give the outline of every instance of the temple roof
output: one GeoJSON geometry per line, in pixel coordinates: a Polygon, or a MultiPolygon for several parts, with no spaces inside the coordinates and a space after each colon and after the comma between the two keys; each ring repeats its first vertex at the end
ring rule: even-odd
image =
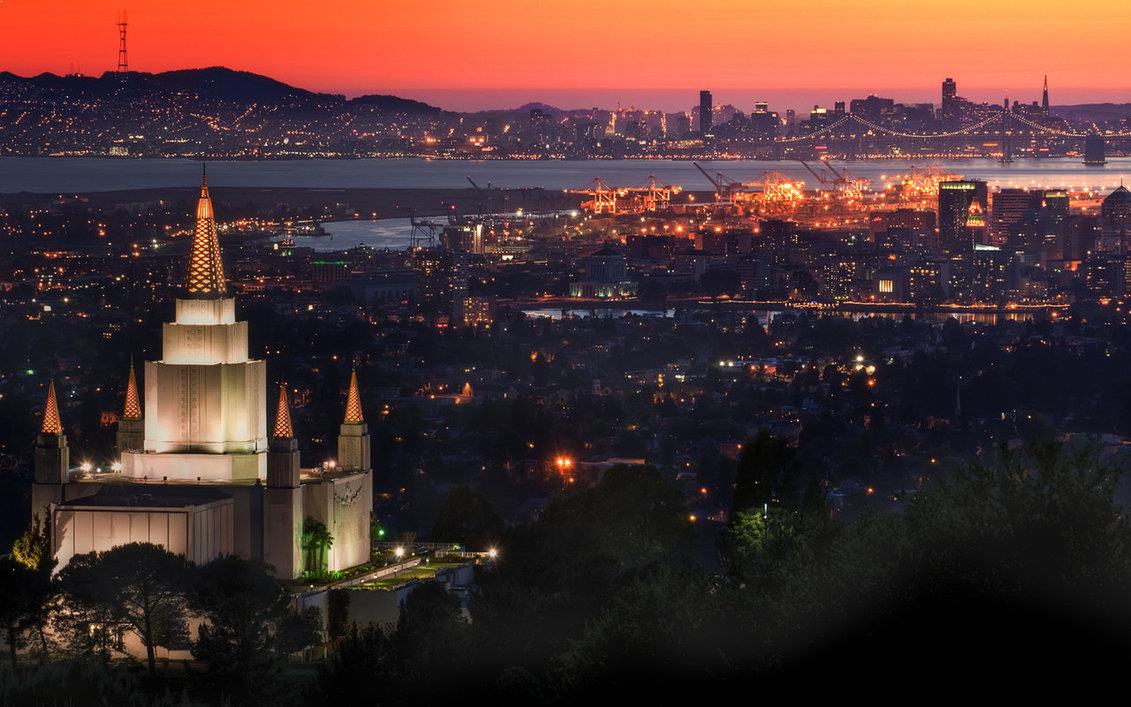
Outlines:
{"type": "Polygon", "coordinates": [[[49,384],[40,433],[44,435],[62,435],[63,432],[55,388],[53,379],[49,384]]]}
{"type": "Polygon", "coordinates": [[[95,494],[66,500],[61,505],[71,508],[107,508],[122,507],[163,509],[199,506],[220,502],[231,502],[233,497],[219,488],[186,485],[146,484],[105,484],[95,494]]]}
{"type": "Polygon", "coordinates": [[[134,366],[131,361],[129,373],[122,418],[125,420],[142,420],[142,410],[137,386],[134,366]]]}
{"type": "Polygon", "coordinates": [[[351,376],[344,419],[343,424],[362,424],[364,420],[360,399],[356,369],[353,369],[351,376]]]}
{"type": "Polygon", "coordinates": [[[279,385],[279,395],[276,416],[271,438],[280,439],[290,439],[294,437],[293,429],[285,383],[279,385]]]}
{"type": "Polygon", "coordinates": [[[196,213],[196,222],[193,233],[185,284],[185,290],[189,296],[198,298],[221,297],[226,296],[226,287],[213,207],[206,181],[206,175],[202,174],[201,190],[196,213]]]}

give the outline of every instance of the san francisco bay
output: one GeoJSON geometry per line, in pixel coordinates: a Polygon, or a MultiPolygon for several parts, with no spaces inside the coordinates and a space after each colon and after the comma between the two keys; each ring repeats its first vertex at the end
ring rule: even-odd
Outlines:
{"type": "MultiPolygon", "coordinates": [[[[554,190],[583,187],[598,176],[611,185],[625,186],[641,183],[651,175],[689,190],[711,190],[711,185],[689,160],[432,160],[407,158],[399,159],[317,159],[265,161],[208,161],[209,182],[218,187],[470,189],[469,176],[481,189],[538,187],[554,190]]],[[[0,193],[75,193],[150,188],[175,188],[193,184],[199,178],[200,162],[183,159],[84,158],[60,157],[0,157],[0,193]]],[[[1110,190],[1131,176],[1131,158],[1116,157],[1103,166],[1085,166],[1079,158],[1022,159],[1004,165],[990,159],[934,161],[926,159],[837,162],[851,174],[880,183],[887,177],[930,165],[970,178],[986,180],[993,186],[1091,188],[1110,190]]],[[[797,161],[723,160],[700,162],[710,172],[719,171],[738,181],[755,181],[765,172],[777,172],[816,187],[816,179],[797,161]]]]}

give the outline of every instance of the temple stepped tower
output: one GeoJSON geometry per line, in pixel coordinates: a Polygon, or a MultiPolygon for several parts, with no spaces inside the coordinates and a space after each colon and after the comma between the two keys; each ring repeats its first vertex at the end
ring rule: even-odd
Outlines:
{"type": "Polygon", "coordinates": [[[145,409],[143,450],[122,453],[123,475],[136,478],[223,481],[266,479],[267,424],[265,362],[249,359],[247,323],[235,319],[235,300],[227,294],[215,219],[206,179],[202,180],[183,296],[175,300],[175,320],[163,326],[163,359],[145,362],[145,409]]]}

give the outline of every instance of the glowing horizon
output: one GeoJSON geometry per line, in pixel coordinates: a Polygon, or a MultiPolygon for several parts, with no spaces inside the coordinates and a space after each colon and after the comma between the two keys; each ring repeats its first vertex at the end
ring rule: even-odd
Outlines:
{"type": "Polygon", "coordinates": [[[948,76],[958,80],[959,94],[976,101],[998,102],[1006,96],[1026,102],[1039,98],[1041,79],[1048,73],[1053,104],[1131,100],[1131,81],[1122,68],[1123,29],[1131,9],[1088,0],[1074,4],[1046,1],[925,0],[921,2],[812,0],[804,9],[731,0],[701,0],[697,2],[612,0],[594,10],[513,0],[487,0],[475,5],[457,0],[433,0],[424,7],[348,0],[329,0],[312,13],[310,4],[296,0],[261,1],[196,0],[188,6],[148,0],[127,3],[99,0],[59,3],[9,0],[0,3],[0,38],[9,49],[0,69],[23,75],[77,71],[96,76],[117,66],[117,13],[128,8],[130,69],[151,72],[220,65],[265,75],[304,89],[352,95],[387,92],[464,110],[539,101],[571,108],[622,103],[674,110],[694,106],[699,88],[711,89],[718,103],[732,103],[747,111],[752,100],[769,100],[775,109],[799,108],[878,93],[904,102],[939,101],[939,83],[948,76]]]}

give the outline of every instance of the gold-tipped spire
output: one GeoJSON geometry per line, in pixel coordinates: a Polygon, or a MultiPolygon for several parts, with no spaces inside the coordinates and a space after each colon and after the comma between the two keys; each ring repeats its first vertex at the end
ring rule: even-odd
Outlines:
{"type": "Polygon", "coordinates": [[[364,420],[361,404],[356,369],[354,369],[351,374],[350,384],[348,393],[344,420],[344,424],[362,424],[364,420]]]}
{"type": "Polygon", "coordinates": [[[127,420],[142,420],[142,410],[136,381],[135,370],[132,360],[131,360],[125,397],[122,419],[127,420]]]}
{"type": "Polygon", "coordinates": [[[279,395],[277,409],[274,426],[272,433],[272,437],[276,439],[290,439],[294,437],[293,429],[286,388],[286,384],[281,383],[279,387],[279,395]]]}
{"type": "Polygon", "coordinates": [[[49,384],[40,433],[44,435],[62,435],[63,433],[56,393],[53,378],[49,384]]]}
{"type": "Polygon", "coordinates": [[[201,189],[196,212],[196,222],[193,234],[185,285],[185,290],[191,297],[220,297],[226,295],[226,287],[214,211],[206,180],[206,173],[202,173],[201,189]]]}

